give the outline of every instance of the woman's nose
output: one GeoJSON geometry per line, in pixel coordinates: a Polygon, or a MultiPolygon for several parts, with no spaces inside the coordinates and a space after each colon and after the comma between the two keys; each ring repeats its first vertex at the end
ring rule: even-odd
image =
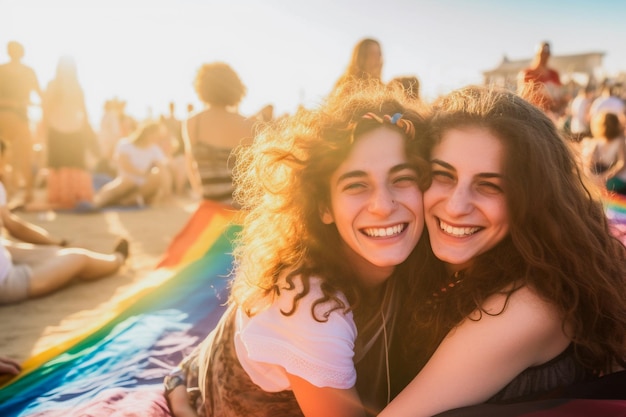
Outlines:
{"type": "Polygon", "coordinates": [[[446,208],[449,214],[454,215],[461,215],[466,214],[472,210],[472,204],[471,191],[466,188],[467,187],[457,186],[452,191],[447,200],[446,208]]]}
{"type": "Polygon", "coordinates": [[[370,200],[369,209],[371,212],[384,215],[389,213],[393,211],[397,206],[397,201],[395,201],[394,194],[386,187],[381,187],[374,192],[370,200]]]}

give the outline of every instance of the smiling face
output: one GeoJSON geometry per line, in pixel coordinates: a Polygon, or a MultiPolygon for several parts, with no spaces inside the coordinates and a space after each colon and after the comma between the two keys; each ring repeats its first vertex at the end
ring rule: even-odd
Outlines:
{"type": "Polygon", "coordinates": [[[403,135],[392,129],[382,127],[361,135],[355,143],[348,157],[336,170],[331,177],[330,188],[331,207],[322,210],[322,221],[327,224],[335,224],[343,241],[347,259],[359,273],[363,285],[371,287],[381,284],[391,275],[395,266],[404,261],[415,247],[423,230],[423,210],[422,193],[419,188],[417,172],[409,166],[405,153],[403,135]]]}
{"type": "Polygon", "coordinates": [[[424,193],[424,205],[425,221],[429,232],[432,248],[436,257],[448,264],[449,271],[457,271],[467,267],[475,257],[493,248],[508,234],[509,224],[504,187],[503,173],[504,147],[500,140],[484,128],[473,127],[447,130],[431,153],[432,186],[424,193]]]}

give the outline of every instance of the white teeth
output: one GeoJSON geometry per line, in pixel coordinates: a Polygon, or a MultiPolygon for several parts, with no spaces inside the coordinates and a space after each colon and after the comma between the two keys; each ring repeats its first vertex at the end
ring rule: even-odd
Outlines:
{"type": "Polygon", "coordinates": [[[387,237],[399,234],[405,229],[406,225],[404,224],[400,224],[384,228],[367,228],[362,230],[367,236],[372,237],[387,237]]]}
{"type": "Polygon", "coordinates": [[[455,237],[463,237],[471,235],[476,232],[481,228],[477,227],[454,227],[445,223],[441,220],[439,220],[440,229],[446,233],[455,237]]]}

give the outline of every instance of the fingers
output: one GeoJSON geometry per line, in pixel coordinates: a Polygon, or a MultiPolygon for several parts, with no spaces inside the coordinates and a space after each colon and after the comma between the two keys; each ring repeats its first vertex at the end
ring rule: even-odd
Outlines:
{"type": "Polygon", "coordinates": [[[4,357],[0,357],[0,375],[6,374],[15,375],[19,374],[21,371],[21,366],[15,361],[9,358],[4,357]]]}

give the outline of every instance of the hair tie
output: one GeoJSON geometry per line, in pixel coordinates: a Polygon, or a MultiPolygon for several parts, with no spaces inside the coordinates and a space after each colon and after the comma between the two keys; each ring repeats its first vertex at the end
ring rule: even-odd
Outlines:
{"type": "Polygon", "coordinates": [[[401,113],[395,113],[393,116],[385,115],[381,117],[372,112],[368,112],[361,117],[367,119],[374,120],[382,124],[386,122],[392,124],[401,128],[410,139],[414,139],[415,131],[413,123],[409,120],[403,118],[401,113]]]}
{"type": "Polygon", "coordinates": [[[362,118],[374,120],[382,124],[383,122],[384,124],[384,119],[372,112],[368,112],[363,115],[362,118]]]}

